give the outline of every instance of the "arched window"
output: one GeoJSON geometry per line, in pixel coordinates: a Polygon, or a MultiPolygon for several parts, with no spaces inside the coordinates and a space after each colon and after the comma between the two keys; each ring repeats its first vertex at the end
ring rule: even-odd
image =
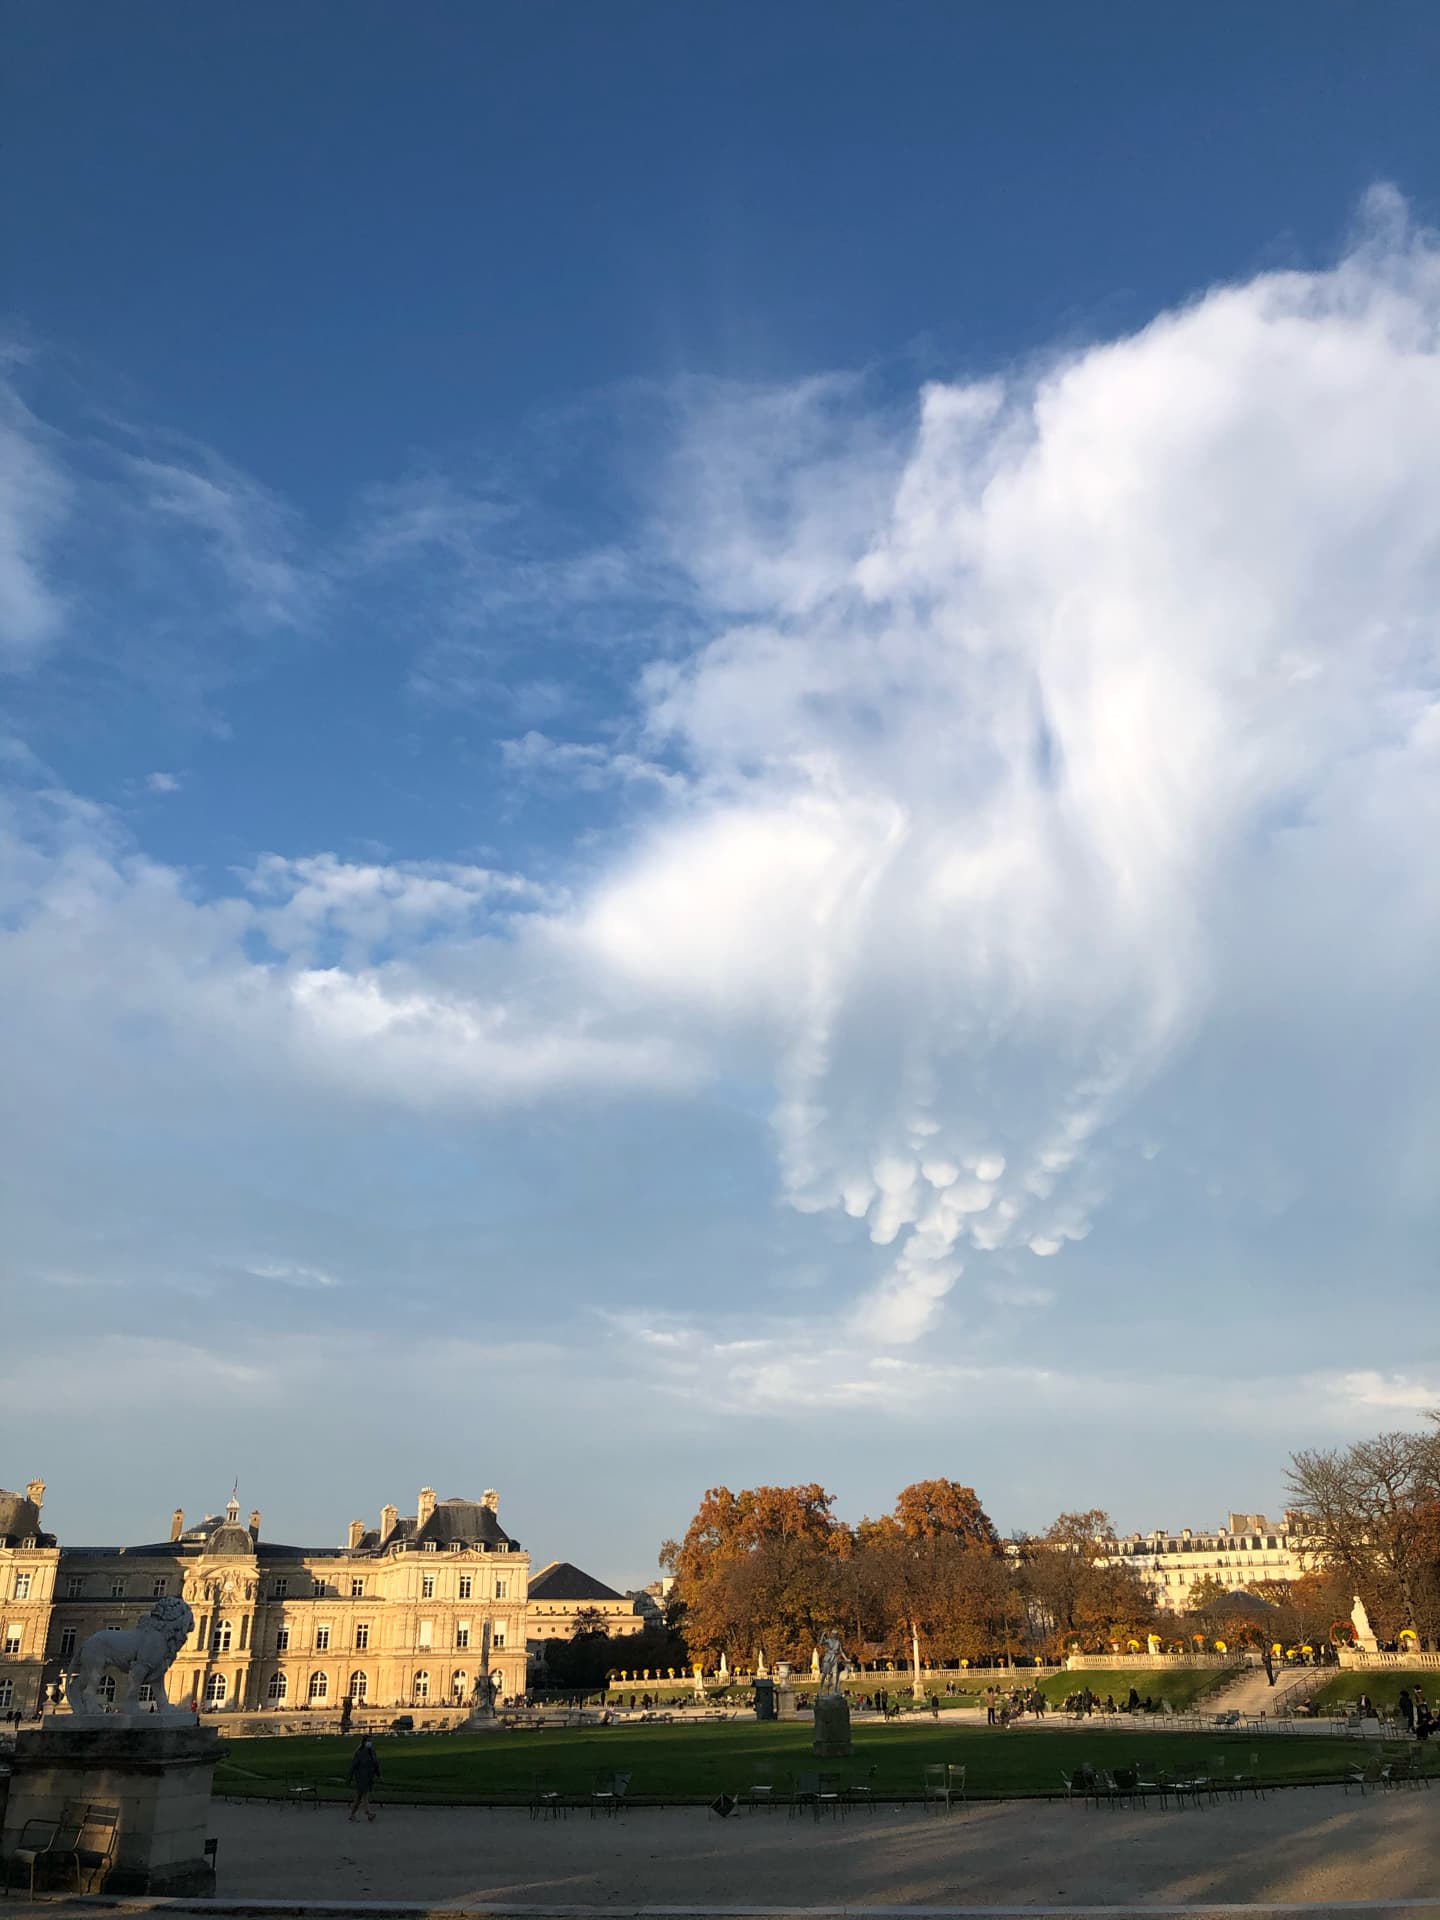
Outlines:
{"type": "Polygon", "coordinates": [[[214,1629],[212,1637],[212,1652],[217,1653],[227,1653],[231,1650],[232,1642],[232,1624],[226,1621],[217,1623],[214,1629]]]}
{"type": "Polygon", "coordinates": [[[463,1701],[466,1697],[468,1681],[464,1670],[457,1670],[452,1674],[451,1689],[452,1697],[457,1702],[463,1701]]]}
{"type": "Polygon", "coordinates": [[[218,1707],[224,1704],[228,1695],[228,1681],[226,1675],[217,1672],[209,1675],[206,1680],[204,1694],[207,1707],[218,1707]]]}
{"type": "Polygon", "coordinates": [[[417,1701],[428,1700],[430,1687],[430,1676],[427,1670],[420,1670],[414,1675],[413,1696],[417,1701]]]}
{"type": "Polygon", "coordinates": [[[276,1672],[270,1678],[267,1688],[267,1698],[273,1702],[282,1702],[288,1697],[288,1676],[283,1672],[276,1672]]]}
{"type": "Polygon", "coordinates": [[[311,1675],[308,1691],[310,1701],[314,1702],[325,1700],[328,1696],[328,1675],[323,1672],[317,1672],[311,1675]]]}
{"type": "Polygon", "coordinates": [[[348,1686],[348,1697],[354,1702],[364,1702],[368,1694],[368,1678],[364,1671],[357,1670],[350,1675],[348,1686]]]}

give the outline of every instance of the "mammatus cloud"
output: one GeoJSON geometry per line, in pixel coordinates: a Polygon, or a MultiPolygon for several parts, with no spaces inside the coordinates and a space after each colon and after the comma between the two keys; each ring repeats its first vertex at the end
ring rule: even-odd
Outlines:
{"type": "MultiPolygon", "coordinates": [[[[445,1114],[617,1091],[668,1098],[728,1076],[773,1089],[779,1185],[795,1209],[863,1224],[889,1270],[843,1310],[828,1366],[867,1405],[934,1391],[915,1363],[873,1349],[931,1332],[963,1273],[981,1298],[1018,1310],[1063,1287],[1062,1249],[1104,1226],[1113,1189],[1165,1157],[1166,1114],[1136,1110],[1228,1024],[1246,1042],[1284,1030],[1317,1063],[1396,1007],[1417,1034],[1436,1023],[1440,737],[1435,605],[1440,604],[1440,254],[1383,192],[1337,266],[1221,287],[1137,333],[974,384],[928,386],[909,407],[869,405],[865,383],[827,378],[780,390],[686,387],[633,563],[605,548],[549,583],[546,563],[488,572],[497,519],[445,485],[370,496],[351,541],[304,567],[290,515],[213,461],[132,462],[152,541],[162,528],[245,605],[244,624],[301,625],[402,566],[424,630],[423,579],[453,561],[439,624],[449,650],[481,615],[521,620],[530,574],[545,620],[643,592],[676,596],[674,631],[638,675],[631,704],[577,742],[507,724],[494,760],[510,781],[565,778],[583,791],[643,786],[647,823],[608,840],[565,894],[477,865],[262,856],[219,898],[139,853],[99,808],[50,791],[11,824],[0,959],[9,1005],[30,1009],[52,1076],[113,1058],[116,1032],[158,1034],[184,1070],[260,1089],[279,1113],[295,1097],[445,1114]]],[[[41,526],[8,507],[0,579],[26,648],[64,645],[64,612],[42,535],[65,505],[62,476],[41,526]]],[[[811,1393],[806,1329],[782,1327],[737,1366],[736,1405],[811,1393]]],[[[434,635],[420,631],[396,683],[440,683],[434,635]]],[[[1403,1122],[1413,1143],[1437,1139],[1434,1089],[1418,1088],[1403,1122]]],[[[1258,1072],[1238,1042],[1230,1111],[1248,1102],[1258,1072]]],[[[22,420],[20,471],[52,453],[22,420]]],[[[628,1168],[624,1205],[663,1198],[628,1168]]],[[[724,1343],[683,1321],[672,1341],[724,1343]]],[[[702,1384],[732,1363],[695,1361],[702,1384]]]]}
{"type": "MultiPolygon", "coordinates": [[[[1368,915],[1351,937],[1377,955],[1401,928],[1435,945],[1434,836],[1439,779],[1440,253],[1381,191],[1355,249],[1330,272],[1273,274],[1217,290],[1133,335],[982,384],[928,387],[904,444],[830,421],[831,389],[776,395],[754,471],[735,476],[729,416],[720,420],[725,497],[697,489],[691,526],[698,578],[747,612],[689,659],[653,668],[645,684],[649,735],[681,758],[706,800],[660,830],[588,903],[579,932],[603,961],[669,999],[766,1026],[775,1046],[780,1167],[794,1206],[850,1213],[896,1253],[888,1277],[854,1312],[856,1332],[902,1342],[927,1331],[971,1254],[1018,1247],[1049,1256],[1089,1232],[1104,1202],[1106,1129],[1264,952],[1316,887],[1358,890],[1368,915]],[[817,469],[785,455],[792,441],[827,449],[817,469]],[[1237,904],[1267,901],[1234,946],[1237,904]],[[844,502],[836,521],[817,526],[814,499],[844,502]]],[[[705,418],[684,470],[707,473],[705,418]]]]}

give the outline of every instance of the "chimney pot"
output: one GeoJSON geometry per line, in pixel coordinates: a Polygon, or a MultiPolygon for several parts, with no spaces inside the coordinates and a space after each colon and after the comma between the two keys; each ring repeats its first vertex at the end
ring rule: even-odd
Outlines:
{"type": "Polygon", "coordinates": [[[178,1542],[182,1537],[184,1530],[184,1510],[177,1506],[172,1515],[171,1531],[170,1538],[172,1542],[178,1542]]]}

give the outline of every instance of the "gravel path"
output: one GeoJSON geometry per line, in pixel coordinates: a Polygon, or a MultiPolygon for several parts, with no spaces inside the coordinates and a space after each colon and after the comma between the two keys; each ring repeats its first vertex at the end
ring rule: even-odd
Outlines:
{"type": "Polygon", "coordinates": [[[220,1898],[592,1906],[621,1912],[654,1905],[712,1911],[726,1907],[1042,1907],[1440,1901],[1440,1798],[1431,1790],[1361,1795],[1320,1787],[1197,1808],[1111,1811],[1059,1804],[989,1803],[945,1814],[884,1807],[839,1821],[765,1812],[721,1818],[699,1810],[629,1811],[614,1818],[533,1821],[524,1813],[470,1809],[383,1808],[375,1825],[350,1824],[341,1807],[287,1808],[216,1802],[211,1823],[219,1841],[220,1898]]]}

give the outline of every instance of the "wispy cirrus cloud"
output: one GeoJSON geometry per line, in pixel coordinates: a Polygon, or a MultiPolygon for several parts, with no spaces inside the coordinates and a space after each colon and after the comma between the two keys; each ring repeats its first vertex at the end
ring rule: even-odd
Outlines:
{"type": "Polygon", "coordinates": [[[65,600],[55,572],[54,544],[68,513],[71,490],[45,428],[23,403],[4,371],[18,356],[0,349],[0,669],[20,669],[33,665],[63,625],[65,600]]]}

